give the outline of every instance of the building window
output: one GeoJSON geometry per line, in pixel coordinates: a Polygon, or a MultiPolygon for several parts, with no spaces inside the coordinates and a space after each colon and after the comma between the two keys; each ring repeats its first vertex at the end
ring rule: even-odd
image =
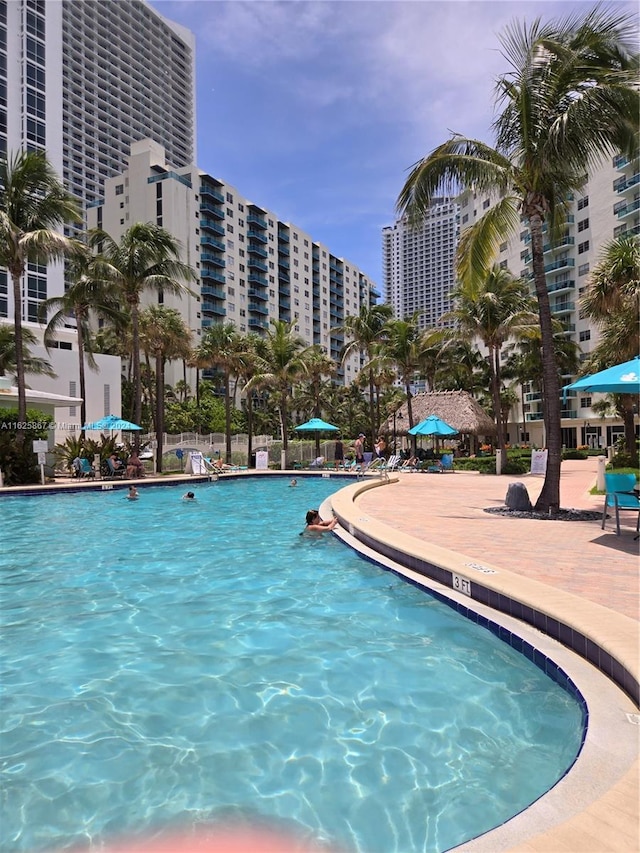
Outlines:
{"type": "Polygon", "coordinates": [[[578,244],[578,254],[580,254],[585,252],[589,250],[589,241],[585,241],[585,242],[578,244]]]}
{"type": "Polygon", "coordinates": [[[120,184],[115,186],[115,195],[117,196],[123,194],[124,190],[124,184],[120,184]]]}
{"type": "Polygon", "coordinates": [[[585,197],[577,201],[577,210],[581,210],[585,208],[589,205],[589,198],[590,197],[586,196],[585,197]]]}
{"type": "Polygon", "coordinates": [[[227,202],[232,204],[233,202],[233,196],[231,193],[227,192],[226,195],[226,200],[227,202]]]}
{"type": "Polygon", "coordinates": [[[592,398],[590,397],[583,397],[581,398],[580,399],[580,408],[590,408],[592,403],[592,398]]]}
{"type": "Polygon", "coordinates": [[[578,276],[582,276],[586,275],[589,271],[589,263],[585,263],[587,264],[583,264],[578,267],[578,276]]]}
{"type": "Polygon", "coordinates": [[[578,222],[578,231],[580,232],[586,230],[589,226],[589,218],[586,218],[578,222]]]}
{"type": "Polygon", "coordinates": [[[584,330],[579,333],[579,341],[581,342],[585,342],[590,340],[591,334],[590,330],[584,330]]]}

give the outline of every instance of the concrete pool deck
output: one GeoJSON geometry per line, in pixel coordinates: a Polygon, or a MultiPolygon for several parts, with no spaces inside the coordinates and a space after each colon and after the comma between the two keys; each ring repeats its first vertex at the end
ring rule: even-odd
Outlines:
{"type": "MultiPolygon", "coordinates": [[[[616,536],[611,518],[603,532],[599,521],[571,522],[507,518],[485,513],[487,507],[503,505],[508,485],[514,481],[524,482],[534,502],[543,480],[530,475],[495,477],[457,471],[453,474],[400,473],[387,483],[379,478],[351,479],[331,500],[344,528],[378,543],[375,554],[400,552],[438,564],[546,613],[551,621],[565,621],[625,666],[638,679],[639,625],[638,542],[634,540],[636,516],[622,513],[622,536],[616,536]]],[[[592,665],[533,627],[535,645],[572,676],[589,705],[589,736],[577,764],[554,789],[509,823],[459,848],[470,853],[635,853],[640,850],[638,794],[640,717],[635,703],[592,665]]],[[[563,462],[561,484],[561,506],[601,511],[603,498],[588,494],[596,479],[596,459],[563,462]]],[[[204,479],[166,476],[136,482],[139,487],[204,479]]],[[[66,488],[123,487],[116,481],[83,485],[69,480],[66,488]]],[[[294,471],[265,473],[300,477],[317,475],[294,471]]],[[[403,573],[419,582],[426,579],[409,569],[403,573]]],[[[525,624],[506,615],[516,632],[525,624]]],[[[27,491],[60,490],[62,483],[27,491]]],[[[452,597],[464,601],[464,595],[442,587],[452,597]]],[[[225,473],[225,478],[263,472],[225,473]]],[[[2,489],[3,494],[17,494],[17,489],[2,489]]],[[[438,589],[437,582],[424,584],[438,589]]]]}
{"type": "MultiPolygon", "coordinates": [[[[571,626],[571,630],[598,644],[638,679],[639,625],[638,542],[634,540],[636,515],[628,512],[621,521],[622,533],[617,537],[612,518],[603,532],[599,521],[559,521],[508,518],[484,512],[487,507],[503,505],[509,482],[524,481],[533,503],[542,487],[542,478],[529,475],[499,478],[458,471],[452,474],[399,473],[381,488],[373,488],[373,480],[344,488],[331,502],[344,527],[361,542],[396,559],[408,569],[402,572],[417,582],[426,581],[422,573],[411,571],[412,563],[429,562],[493,590],[493,594],[516,600],[571,626]]],[[[458,848],[475,853],[506,851],[529,853],[634,853],[640,849],[638,736],[640,719],[637,705],[597,669],[537,631],[535,646],[557,661],[575,680],[589,705],[589,732],[583,753],[567,776],[536,804],[500,828],[458,848]],[[618,750],[624,740],[627,749],[618,750]],[[551,642],[548,652],[542,645],[551,642]]],[[[602,511],[603,497],[588,494],[596,481],[596,459],[563,462],[561,482],[561,507],[602,511]]],[[[465,596],[429,580],[427,584],[459,601],[465,596]]],[[[512,620],[518,634],[523,623],[512,620]]]]}

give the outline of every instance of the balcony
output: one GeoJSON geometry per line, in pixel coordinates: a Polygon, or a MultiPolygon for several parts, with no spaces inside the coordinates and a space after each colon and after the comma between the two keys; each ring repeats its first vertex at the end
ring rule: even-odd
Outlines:
{"type": "Polygon", "coordinates": [[[200,258],[202,262],[206,263],[210,263],[216,266],[224,268],[226,263],[224,259],[218,255],[214,255],[207,253],[201,253],[200,258]]]}
{"type": "Polygon", "coordinates": [[[572,247],[575,243],[575,238],[572,236],[566,236],[558,241],[554,243],[550,243],[543,245],[543,253],[546,254],[550,252],[558,251],[560,249],[565,246],[571,245],[572,247]]]}
{"type": "Polygon", "coordinates": [[[575,289],[575,280],[570,279],[560,282],[556,282],[552,283],[547,286],[547,291],[549,294],[553,293],[557,293],[566,290],[571,290],[575,289]]]}
{"type": "Polygon", "coordinates": [[[279,245],[278,248],[278,253],[285,256],[289,256],[290,255],[290,251],[287,245],[279,245]]]}
{"type": "Polygon", "coordinates": [[[253,299],[257,299],[267,302],[269,297],[265,290],[258,290],[254,288],[249,288],[248,293],[249,297],[253,299]]]}
{"type": "Polygon", "coordinates": [[[225,292],[221,289],[214,287],[210,285],[201,285],[201,292],[202,296],[210,296],[219,299],[224,300],[226,296],[225,292]]]}
{"type": "Polygon", "coordinates": [[[200,245],[204,249],[208,248],[215,249],[222,252],[227,251],[224,243],[213,238],[207,235],[202,237],[200,245]]]}
{"type": "Polygon", "coordinates": [[[223,236],[226,234],[225,229],[216,222],[206,218],[200,219],[200,227],[206,229],[223,236]]]}
{"type": "Polygon", "coordinates": [[[226,316],[226,310],[223,306],[216,303],[203,302],[201,305],[201,309],[202,313],[213,314],[217,316],[226,316]]]}
{"type": "Polygon", "coordinates": [[[575,260],[572,258],[563,258],[544,266],[545,273],[548,273],[558,269],[575,266],[575,260]]]}
{"type": "Polygon", "coordinates": [[[553,314],[558,314],[571,313],[575,311],[575,303],[568,301],[560,301],[550,307],[553,314]]]}
{"type": "Polygon", "coordinates": [[[539,390],[534,392],[529,392],[525,393],[524,398],[524,402],[527,403],[538,402],[542,400],[542,394],[539,390]]]}
{"type": "Polygon", "coordinates": [[[199,194],[203,197],[212,199],[220,203],[224,203],[225,200],[223,194],[206,185],[201,185],[199,189],[199,194]]]}
{"type": "Polygon", "coordinates": [[[248,306],[248,311],[266,315],[268,315],[269,311],[266,303],[262,302],[258,302],[252,303],[250,302],[248,306]]]}
{"type": "Polygon", "coordinates": [[[201,269],[201,276],[202,278],[214,280],[224,284],[226,281],[225,276],[215,271],[208,269],[201,269]]]}
{"type": "Polygon", "coordinates": [[[286,270],[290,269],[290,264],[288,261],[279,258],[278,261],[278,266],[281,268],[288,269],[286,270]]]}
{"type": "Polygon", "coordinates": [[[618,219],[626,218],[632,214],[640,208],[640,198],[628,204],[617,211],[616,214],[618,219]]]}
{"type": "Polygon", "coordinates": [[[578,415],[578,412],[568,409],[564,409],[566,410],[561,410],[561,419],[576,419],[578,415]]]}
{"type": "Polygon", "coordinates": [[[267,321],[254,317],[248,317],[248,324],[249,328],[263,330],[268,330],[268,325],[267,321]]]}
{"type": "Polygon", "coordinates": [[[281,242],[285,243],[289,243],[290,239],[288,233],[283,231],[278,231],[278,240],[281,242]]]}
{"type": "Polygon", "coordinates": [[[279,308],[281,309],[290,310],[291,304],[289,298],[285,297],[280,293],[279,300],[279,308]]]}
{"type": "Polygon", "coordinates": [[[260,216],[254,213],[248,213],[246,220],[248,224],[252,224],[261,229],[266,230],[268,226],[266,220],[260,216]]]}
{"type": "Polygon", "coordinates": [[[278,274],[278,280],[287,283],[291,282],[290,281],[290,277],[289,273],[285,270],[281,269],[279,269],[278,274]]]}
{"type": "Polygon", "coordinates": [[[267,243],[268,239],[266,235],[258,231],[250,230],[247,232],[249,238],[252,239],[257,240],[262,243],[267,243]]]}
{"type": "Polygon", "coordinates": [[[248,267],[251,269],[256,269],[260,270],[264,272],[268,272],[268,266],[264,262],[257,260],[253,258],[249,258],[248,263],[248,267]]]}
{"type": "Polygon", "coordinates": [[[267,278],[256,273],[249,273],[248,278],[248,282],[265,286],[265,288],[268,284],[268,280],[267,278]]]}
{"type": "Polygon", "coordinates": [[[205,213],[210,214],[214,216],[218,219],[224,219],[224,212],[219,208],[211,204],[203,201],[200,205],[200,209],[201,213],[205,213]]]}
{"type": "Polygon", "coordinates": [[[525,413],[525,421],[528,422],[539,421],[543,420],[543,414],[540,412],[534,412],[530,413],[525,413]]]}
{"type": "Polygon", "coordinates": [[[256,255],[264,258],[268,258],[268,253],[265,249],[258,245],[253,243],[249,243],[247,249],[248,253],[256,255]]]}

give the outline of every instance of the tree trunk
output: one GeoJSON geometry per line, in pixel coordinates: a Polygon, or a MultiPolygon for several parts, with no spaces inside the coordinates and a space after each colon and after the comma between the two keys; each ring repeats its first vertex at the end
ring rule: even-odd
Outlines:
{"type": "Polygon", "coordinates": [[[225,400],[225,421],[226,443],[226,463],[231,465],[231,403],[230,380],[229,374],[225,371],[224,378],[225,400]]]}
{"type": "MultiPolygon", "coordinates": [[[[82,318],[80,312],[76,310],[77,341],[78,345],[79,375],[79,386],[80,396],[82,400],[80,408],[81,409],[81,428],[87,422],[86,397],[86,382],[84,356],[84,339],[82,329],[82,318]]],[[[80,440],[84,440],[84,430],[80,430],[80,440]]]]}
{"type": "MultiPolygon", "coordinates": [[[[135,301],[130,302],[132,339],[133,389],[133,399],[134,403],[133,418],[134,423],[141,426],[142,396],[140,369],[139,319],[138,314],[138,303],[135,301]]],[[[140,443],[139,432],[136,431],[134,439],[134,446],[137,454],[139,451],[140,443]]]]}
{"type": "Polygon", "coordinates": [[[489,349],[490,355],[491,377],[491,384],[494,413],[496,424],[497,433],[496,438],[496,447],[502,451],[506,450],[505,449],[504,428],[500,395],[500,366],[499,351],[497,347],[491,346],[489,349]]]}
{"type": "Polygon", "coordinates": [[[536,511],[557,515],[560,505],[561,431],[561,408],[559,380],[555,355],[551,311],[544,267],[542,223],[542,217],[538,212],[529,216],[532,262],[541,333],[541,341],[544,391],[544,403],[543,412],[548,456],[544,484],[535,506],[536,511]]]}
{"type": "Polygon", "coordinates": [[[631,457],[633,467],[638,467],[638,450],[636,436],[634,406],[637,400],[636,396],[629,394],[623,394],[620,399],[621,403],[620,407],[624,425],[625,445],[625,450],[631,457]]]}
{"type": "MultiPolygon", "coordinates": [[[[405,387],[407,398],[408,426],[409,431],[413,426],[412,397],[410,385],[407,381],[405,387]]],[[[417,436],[411,434],[407,431],[407,436],[410,441],[411,449],[411,455],[415,457],[417,446],[417,436]]]]}
{"type": "Polygon", "coordinates": [[[253,417],[252,394],[251,390],[249,390],[246,397],[247,415],[248,441],[248,454],[247,463],[248,469],[251,465],[252,455],[253,421],[253,417]]]}
{"type": "MultiPolygon", "coordinates": [[[[18,424],[26,424],[26,391],[22,327],[22,301],[21,288],[22,272],[11,271],[12,278],[14,301],[14,314],[16,357],[16,377],[18,392],[18,424]]],[[[26,432],[18,427],[16,431],[16,442],[19,450],[23,448],[26,432]]]]}
{"type": "Polygon", "coordinates": [[[156,419],[156,469],[158,473],[162,473],[163,443],[164,421],[164,360],[161,352],[156,354],[156,419]]]}
{"type": "Polygon", "coordinates": [[[373,371],[370,367],[369,372],[369,410],[370,430],[371,442],[372,448],[376,441],[375,422],[374,399],[374,390],[373,371]]]}

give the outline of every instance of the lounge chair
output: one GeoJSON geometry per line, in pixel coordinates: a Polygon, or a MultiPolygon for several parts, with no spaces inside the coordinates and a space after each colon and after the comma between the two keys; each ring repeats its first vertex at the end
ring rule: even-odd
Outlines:
{"type": "Polygon", "coordinates": [[[109,478],[123,478],[126,473],[126,469],[124,465],[119,468],[115,467],[111,458],[106,458],[106,466],[107,472],[106,476],[109,478]]]}
{"type": "Polygon", "coordinates": [[[85,458],[76,457],[73,461],[72,465],[76,478],[91,478],[95,477],[95,472],[89,460],[85,458]]]}
{"type": "Polygon", "coordinates": [[[636,526],[636,532],[640,532],[640,499],[637,489],[635,474],[612,474],[605,474],[605,487],[606,491],[601,528],[605,529],[607,513],[607,508],[612,506],[615,510],[616,526],[616,534],[621,535],[619,510],[630,510],[638,513],[638,520],[636,526]]]}
{"type": "Polygon", "coordinates": [[[453,454],[443,454],[440,460],[432,461],[426,468],[420,469],[427,473],[439,473],[454,472],[453,461],[453,454]]]}

